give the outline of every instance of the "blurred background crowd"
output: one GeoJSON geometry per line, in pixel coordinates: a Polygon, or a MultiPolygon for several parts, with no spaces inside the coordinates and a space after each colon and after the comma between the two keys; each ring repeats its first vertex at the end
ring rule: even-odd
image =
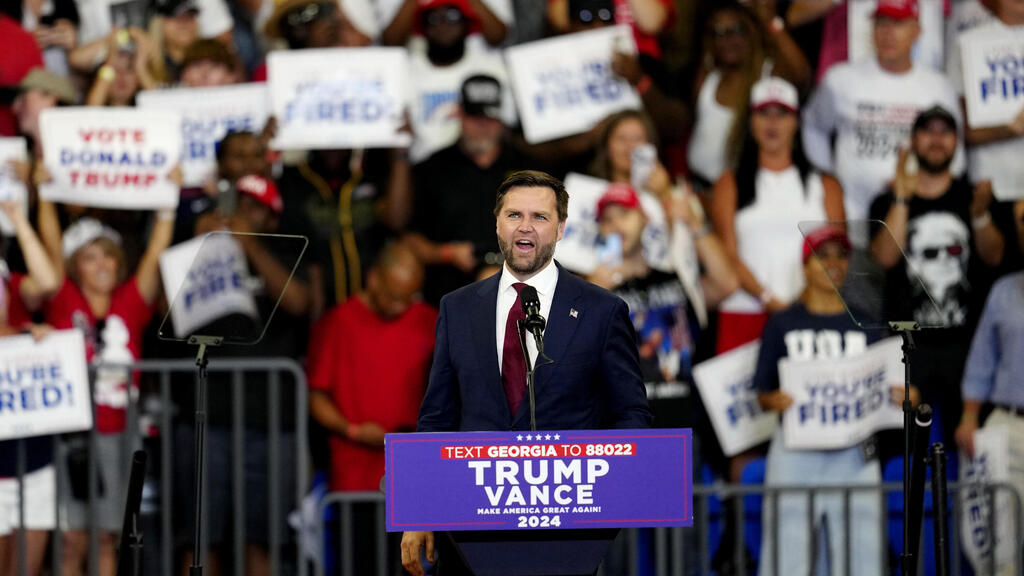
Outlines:
{"type": "MultiPolygon", "coordinates": [[[[723,456],[693,383],[692,366],[765,336],[754,382],[763,410],[786,410],[775,367],[779,357],[826,359],[855,354],[879,336],[851,337],[858,330],[829,296],[838,284],[864,318],[900,318],[948,328],[920,334],[911,366],[918,396],[936,408],[943,440],[970,452],[972,435],[991,410],[1020,425],[1024,409],[1024,372],[1013,357],[1023,341],[1024,178],[1014,179],[1024,155],[1024,108],[1006,125],[970,129],[966,113],[959,36],[983,29],[1024,35],[1024,0],[851,0],[871,7],[865,54],[851,55],[849,7],[841,0],[4,0],[0,5],[0,136],[26,138],[30,160],[15,171],[29,188],[27,216],[9,202],[4,209],[15,229],[4,243],[6,335],[75,327],[85,330],[90,361],[186,357],[189,349],[157,340],[156,328],[167,309],[157,262],[164,249],[212,230],[306,235],[310,245],[263,341],[257,347],[217,350],[217,355],[289,357],[305,365],[310,392],[312,462],[336,491],[378,490],[385,432],[413,431],[431,360],[436,307],[444,294],[497,271],[503,262],[494,229],[494,192],[507,174],[520,168],[589,175],[607,183],[594,212],[601,238],[597,267],[575,271],[626,299],[637,330],[646,384],[657,427],[694,427],[703,477],[739,481],[750,461],[768,457],[768,482],[829,481],[827,472],[879,482],[878,461],[899,455],[900,440],[813,462],[770,443],[731,457],[723,456]],[[182,188],[178,211],[101,210],[41,201],[36,188],[47,180],[38,119],[44,109],[69,106],[133,107],[140,91],[265,82],[270,51],[401,46],[409,51],[408,149],[271,150],[276,124],[229,132],[216,146],[217,173],[201,186],[182,188]],[[510,46],[617,24],[631,27],[638,51],[614,53],[611,69],[636,89],[643,107],[613,114],[583,133],[539,144],[526,142],[519,125],[502,51],[510,46]],[[810,258],[798,222],[884,220],[888,229],[850,224],[845,233],[820,235],[811,243],[821,260],[810,258]],[[924,58],[924,36],[939,37],[941,58],[924,58]]],[[[99,382],[93,382],[108,514],[101,514],[101,573],[112,573],[114,535],[121,529],[118,487],[125,483],[116,443],[125,429],[123,381],[99,382]]],[[[246,400],[247,494],[264,491],[267,400],[254,381],[246,400]]],[[[242,244],[253,272],[271,287],[283,288],[294,255],[255,238],[242,244]]],[[[62,574],[79,574],[86,552],[84,509],[68,512],[62,574]]],[[[266,566],[266,512],[255,498],[246,516],[250,574],[266,566]]],[[[41,569],[53,494],[27,520],[32,573],[41,569]]],[[[212,382],[210,452],[228,451],[230,407],[212,382]]],[[[211,546],[224,543],[229,484],[211,478],[211,546]]],[[[55,475],[48,443],[30,445],[28,472],[44,487],[55,475]]],[[[174,394],[180,426],[166,433],[190,439],[191,388],[174,394]]],[[[0,476],[13,477],[13,443],[0,443],[0,476]]],[[[175,477],[188,486],[191,455],[175,455],[175,477]]],[[[0,573],[12,573],[11,539],[0,547],[0,573]]],[[[287,443],[295,406],[280,405],[287,443]]],[[[282,468],[296,467],[294,450],[286,449],[282,468]]],[[[227,477],[226,462],[209,473],[227,477]]]]}

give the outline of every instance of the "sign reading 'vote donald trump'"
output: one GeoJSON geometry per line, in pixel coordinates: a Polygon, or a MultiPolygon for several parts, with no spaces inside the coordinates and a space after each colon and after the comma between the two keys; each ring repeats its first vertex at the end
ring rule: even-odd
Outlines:
{"type": "Polygon", "coordinates": [[[80,205],[119,209],[175,208],[178,202],[179,186],[168,178],[170,172],[179,161],[181,150],[180,116],[173,112],[124,108],[75,107],[43,110],[40,119],[44,161],[53,181],[41,185],[40,194],[43,199],[80,205]]]}
{"type": "Polygon", "coordinates": [[[271,109],[278,122],[278,133],[271,145],[276,149],[317,149],[375,147],[405,147],[411,142],[408,133],[401,131],[407,93],[408,66],[406,52],[403,48],[338,48],[271,52],[267,62],[271,109]]]}
{"type": "Polygon", "coordinates": [[[0,440],[85,430],[92,427],[92,409],[85,357],[84,339],[80,330],[55,331],[39,342],[35,342],[31,336],[9,336],[0,340],[0,440]]]}
{"type": "Polygon", "coordinates": [[[794,403],[783,413],[783,433],[785,444],[789,449],[811,449],[822,450],[846,448],[857,444],[882,429],[899,428],[903,423],[902,409],[891,401],[891,386],[902,386],[901,338],[891,337],[871,345],[862,354],[823,361],[782,359],[779,363],[780,389],[792,397],[794,403]]]}
{"type": "Polygon", "coordinates": [[[621,110],[640,108],[640,100],[635,90],[623,79],[614,74],[610,68],[614,51],[636,53],[636,48],[629,26],[615,26],[519,45],[506,50],[506,57],[512,80],[515,97],[526,140],[531,143],[542,142],[587,131],[610,114],[621,110]]]}

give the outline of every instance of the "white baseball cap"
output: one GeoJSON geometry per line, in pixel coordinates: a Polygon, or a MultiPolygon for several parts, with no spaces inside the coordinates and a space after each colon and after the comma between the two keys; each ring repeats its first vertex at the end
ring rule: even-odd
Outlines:
{"type": "Polygon", "coordinates": [[[120,234],[113,229],[92,218],[86,217],[78,220],[64,232],[62,242],[62,252],[65,259],[69,258],[80,249],[91,242],[100,238],[107,238],[119,246],[123,243],[120,234]]]}
{"type": "Polygon", "coordinates": [[[794,113],[799,111],[799,102],[798,93],[795,87],[787,81],[777,77],[767,77],[761,79],[752,86],[750,101],[750,108],[755,111],[774,105],[783,107],[794,113]]]}

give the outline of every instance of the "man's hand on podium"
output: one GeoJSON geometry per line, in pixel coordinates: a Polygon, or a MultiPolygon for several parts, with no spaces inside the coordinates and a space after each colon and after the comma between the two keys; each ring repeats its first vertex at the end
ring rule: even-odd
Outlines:
{"type": "Polygon", "coordinates": [[[427,561],[431,563],[435,562],[434,555],[434,536],[433,532],[413,531],[415,532],[404,532],[401,543],[402,563],[403,567],[413,576],[425,576],[425,571],[420,561],[420,550],[425,548],[426,556],[427,561]]]}

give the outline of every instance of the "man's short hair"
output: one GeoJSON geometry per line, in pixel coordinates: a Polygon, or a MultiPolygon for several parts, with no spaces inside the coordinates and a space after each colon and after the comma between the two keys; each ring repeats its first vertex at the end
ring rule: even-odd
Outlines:
{"type": "Polygon", "coordinates": [[[551,189],[555,195],[559,223],[564,222],[568,215],[568,203],[569,197],[562,181],[542,171],[528,170],[523,170],[511,173],[502,183],[497,190],[494,212],[495,218],[499,215],[505,195],[513,188],[528,187],[543,187],[551,189]]]}
{"type": "Polygon", "coordinates": [[[200,62],[207,61],[223,66],[233,73],[238,69],[238,60],[222,42],[212,39],[199,39],[190,44],[186,49],[182,64],[182,69],[188,68],[189,66],[200,62]]]}

